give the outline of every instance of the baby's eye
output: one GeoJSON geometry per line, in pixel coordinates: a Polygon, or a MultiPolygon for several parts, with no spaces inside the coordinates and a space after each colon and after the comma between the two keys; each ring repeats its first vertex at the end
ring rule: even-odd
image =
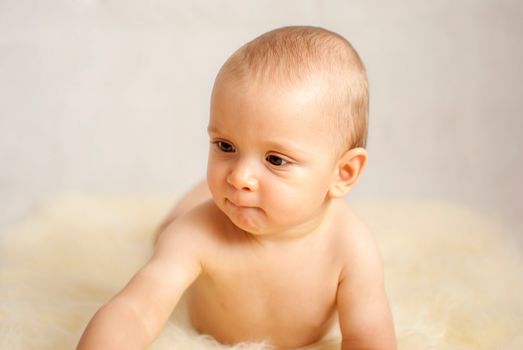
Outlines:
{"type": "Polygon", "coordinates": [[[267,161],[271,164],[275,166],[282,166],[288,163],[287,161],[280,157],[273,155],[268,155],[266,158],[267,161]]]}
{"type": "Polygon", "coordinates": [[[216,144],[219,149],[223,152],[230,153],[230,152],[234,152],[234,147],[230,144],[226,142],[222,141],[217,141],[216,144]]]}

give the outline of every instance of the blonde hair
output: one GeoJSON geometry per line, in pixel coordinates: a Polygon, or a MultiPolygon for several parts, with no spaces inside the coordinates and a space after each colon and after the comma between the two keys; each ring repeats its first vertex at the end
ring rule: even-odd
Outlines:
{"type": "Polygon", "coordinates": [[[322,28],[306,26],[290,26],[276,29],[261,35],[238,49],[223,65],[218,76],[230,74],[245,81],[275,81],[291,83],[306,81],[310,81],[319,74],[328,84],[327,103],[331,105],[335,115],[330,124],[335,130],[340,147],[345,151],[352,148],[366,146],[368,123],[368,85],[365,68],[359,56],[350,43],[340,35],[322,28]]]}

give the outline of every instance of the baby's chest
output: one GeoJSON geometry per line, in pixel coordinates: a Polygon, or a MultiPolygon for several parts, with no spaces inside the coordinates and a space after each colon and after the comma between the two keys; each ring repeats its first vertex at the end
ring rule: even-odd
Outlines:
{"type": "Polygon", "coordinates": [[[269,315],[283,319],[287,317],[295,319],[296,315],[301,315],[305,318],[320,320],[328,317],[334,308],[338,282],[339,270],[334,264],[312,257],[300,260],[284,259],[272,261],[262,261],[246,258],[237,260],[232,258],[215,265],[204,278],[199,281],[201,287],[210,293],[204,293],[208,302],[215,302],[225,309],[241,313],[245,305],[249,305],[249,311],[262,315],[269,315]]]}

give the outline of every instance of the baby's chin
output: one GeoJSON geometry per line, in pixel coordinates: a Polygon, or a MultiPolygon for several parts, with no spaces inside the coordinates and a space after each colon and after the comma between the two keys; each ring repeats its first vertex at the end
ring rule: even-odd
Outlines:
{"type": "Polygon", "coordinates": [[[224,212],[225,214],[234,225],[237,228],[243,231],[248,234],[257,236],[267,234],[266,229],[259,223],[259,219],[252,216],[259,216],[261,210],[257,208],[246,208],[241,210],[244,212],[240,214],[236,213],[224,212]]]}
{"type": "Polygon", "coordinates": [[[231,203],[225,203],[224,205],[216,205],[235,227],[245,233],[255,236],[269,235],[273,232],[266,224],[266,215],[262,208],[254,207],[244,207],[240,208],[231,203]]]}
{"type": "Polygon", "coordinates": [[[234,226],[243,233],[248,235],[256,239],[267,239],[272,241],[277,240],[288,237],[287,235],[288,233],[285,228],[275,227],[266,224],[264,225],[253,223],[247,223],[242,221],[236,220],[230,216],[226,214],[226,215],[234,226]]]}

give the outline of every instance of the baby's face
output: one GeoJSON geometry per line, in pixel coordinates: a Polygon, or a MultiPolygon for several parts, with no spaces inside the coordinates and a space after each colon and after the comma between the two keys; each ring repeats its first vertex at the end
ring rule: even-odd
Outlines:
{"type": "Polygon", "coordinates": [[[329,131],[333,128],[325,126],[324,110],[318,102],[319,93],[310,89],[311,85],[299,84],[291,88],[284,88],[269,84],[258,84],[247,86],[232,79],[225,78],[216,83],[212,98],[209,127],[210,145],[207,176],[209,186],[217,205],[238,228],[257,235],[280,234],[295,235],[310,229],[319,223],[327,203],[327,197],[337,160],[334,150],[334,140],[329,131]]]}

